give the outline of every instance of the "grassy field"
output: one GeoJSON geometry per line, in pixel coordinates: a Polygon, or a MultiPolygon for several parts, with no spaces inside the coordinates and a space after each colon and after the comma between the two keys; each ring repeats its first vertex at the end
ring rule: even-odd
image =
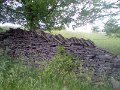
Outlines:
{"type": "Polygon", "coordinates": [[[59,31],[53,31],[50,33],[55,34],[59,34],[63,35],[63,36],[68,38],[73,37],[81,38],[90,39],[99,47],[105,49],[110,52],[116,55],[120,55],[120,38],[110,37],[106,36],[105,34],[99,33],[87,33],[75,32],[71,32],[63,30],[59,31]]]}

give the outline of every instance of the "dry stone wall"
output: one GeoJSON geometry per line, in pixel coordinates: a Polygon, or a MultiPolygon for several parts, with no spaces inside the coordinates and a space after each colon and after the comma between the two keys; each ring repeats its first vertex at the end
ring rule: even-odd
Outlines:
{"type": "MultiPolygon", "coordinates": [[[[97,79],[101,69],[102,69],[108,74],[109,74],[113,71],[117,71],[116,70],[120,71],[120,58],[117,56],[115,56],[107,51],[97,47],[91,40],[86,40],[82,38],[80,39],[74,37],[70,38],[65,38],[61,35],[53,35],[49,33],[46,33],[42,31],[40,31],[38,35],[37,33],[31,31],[27,31],[17,28],[19,29],[12,29],[12,27],[9,31],[2,33],[0,33],[0,47],[8,50],[8,54],[14,57],[18,56],[16,55],[21,55],[21,54],[29,58],[30,60],[30,55],[32,59],[31,59],[34,64],[34,65],[39,66],[40,64],[38,63],[42,60],[49,60],[54,56],[56,51],[56,47],[60,45],[64,46],[65,50],[73,55],[74,57],[73,59],[79,58],[83,61],[83,65],[84,67],[93,68],[94,70],[94,79],[97,79]]],[[[27,60],[26,62],[28,62],[27,60]]]]}

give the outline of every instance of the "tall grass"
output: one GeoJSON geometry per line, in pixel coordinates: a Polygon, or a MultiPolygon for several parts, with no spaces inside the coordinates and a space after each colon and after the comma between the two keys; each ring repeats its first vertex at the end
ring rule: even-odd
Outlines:
{"type": "Polygon", "coordinates": [[[75,68],[78,67],[73,61],[71,55],[65,53],[63,49],[60,48],[55,56],[47,65],[43,70],[37,69],[39,68],[32,69],[27,66],[26,66],[17,60],[18,62],[15,61],[8,56],[7,57],[6,53],[1,52],[0,55],[0,90],[112,90],[110,86],[105,83],[101,85],[96,85],[92,84],[90,80],[87,78],[90,76],[86,77],[87,75],[84,74],[84,76],[79,73],[79,75],[81,78],[76,77],[76,75],[74,71],[75,68]],[[83,79],[84,78],[86,79],[83,79]]]}
{"type": "Polygon", "coordinates": [[[102,33],[88,33],[76,32],[72,32],[63,30],[59,31],[58,30],[56,31],[54,30],[50,33],[55,34],[60,34],[67,38],[74,37],[81,38],[90,39],[99,47],[105,49],[110,52],[116,55],[120,55],[120,38],[110,37],[109,37],[102,33]]]}

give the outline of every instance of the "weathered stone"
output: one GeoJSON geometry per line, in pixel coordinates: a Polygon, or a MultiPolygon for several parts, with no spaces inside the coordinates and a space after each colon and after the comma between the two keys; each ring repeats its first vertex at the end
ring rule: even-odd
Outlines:
{"type": "MultiPolygon", "coordinates": [[[[94,74],[95,74],[95,78],[98,78],[99,76],[99,72],[96,73],[97,69],[99,70],[103,69],[108,72],[106,73],[111,73],[111,71],[116,71],[116,70],[120,71],[120,57],[116,56],[118,57],[115,56],[103,49],[96,47],[94,43],[90,40],[86,40],[82,38],[80,39],[74,37],[69,39],[67,38],[65,38],[61,35],[54,35],[40,31],[38,35],[37,33],[30,31],[25,31],[21,29],[10,29],[9,31],[2,33],[0,33],[0,48],[3,48],[9,50],[8,53],[13,57],[14,57],[21,54],[26,56],[26,57],[30,59],[35,59],[30,61],[34,61],[33,64],[34,62],[36,66],[40,66],[38,62],[42,60],[49,60],[55,55],[56,51],[56,47],[60,45],[64,46],[65,50],[69,53],[74,56],[73,59],[75,58],[79,58],[83,60],[80,60],[84,63],[83,66],[90,68],[92,68],[96,70],[94,74]],[[113,69],[115,70],[112,70],[113,69]]],[[[26,61],[29,62],[29,61],[30,60],[26,61]]]]}

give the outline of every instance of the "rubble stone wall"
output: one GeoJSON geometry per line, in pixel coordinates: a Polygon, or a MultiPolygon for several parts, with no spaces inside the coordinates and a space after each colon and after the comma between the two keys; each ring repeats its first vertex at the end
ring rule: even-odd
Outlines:
{"type": "Polygon", "coordinates": [[[34,64],[39,66],[39,63],[37,63],[41,60],[49,60],[55,55],[56,51],[56,47],[60,45],[64,46],[65,50],[70,53],[75,57],[73,58],[80,58],[84,62],[83,66],[86,67],[94,68],[94,78],[97,77],[100,72],[101,69],[104,69],[106,73],[110,73],[111,71],[116,70],[120,71],[120,58],[117,56],[115,56],[107,51],[97,47],[91,40],[86,40],[82,38],[80,39],[74,37],[70,38],[65,38],[61,35],[53,35],[49,33],[46,33],[42,31],[38,34],[34,32],[30,31],[26,31],[18,28],[19,29],[12,29],[12,27],[9,31],[2,33],[0,33],[0,48],[3,48],[8,50],[8,54],[14,57],[17,55],[21,54],[27,56],[25,57],[29,57],[32,56],[34,64]]]}

